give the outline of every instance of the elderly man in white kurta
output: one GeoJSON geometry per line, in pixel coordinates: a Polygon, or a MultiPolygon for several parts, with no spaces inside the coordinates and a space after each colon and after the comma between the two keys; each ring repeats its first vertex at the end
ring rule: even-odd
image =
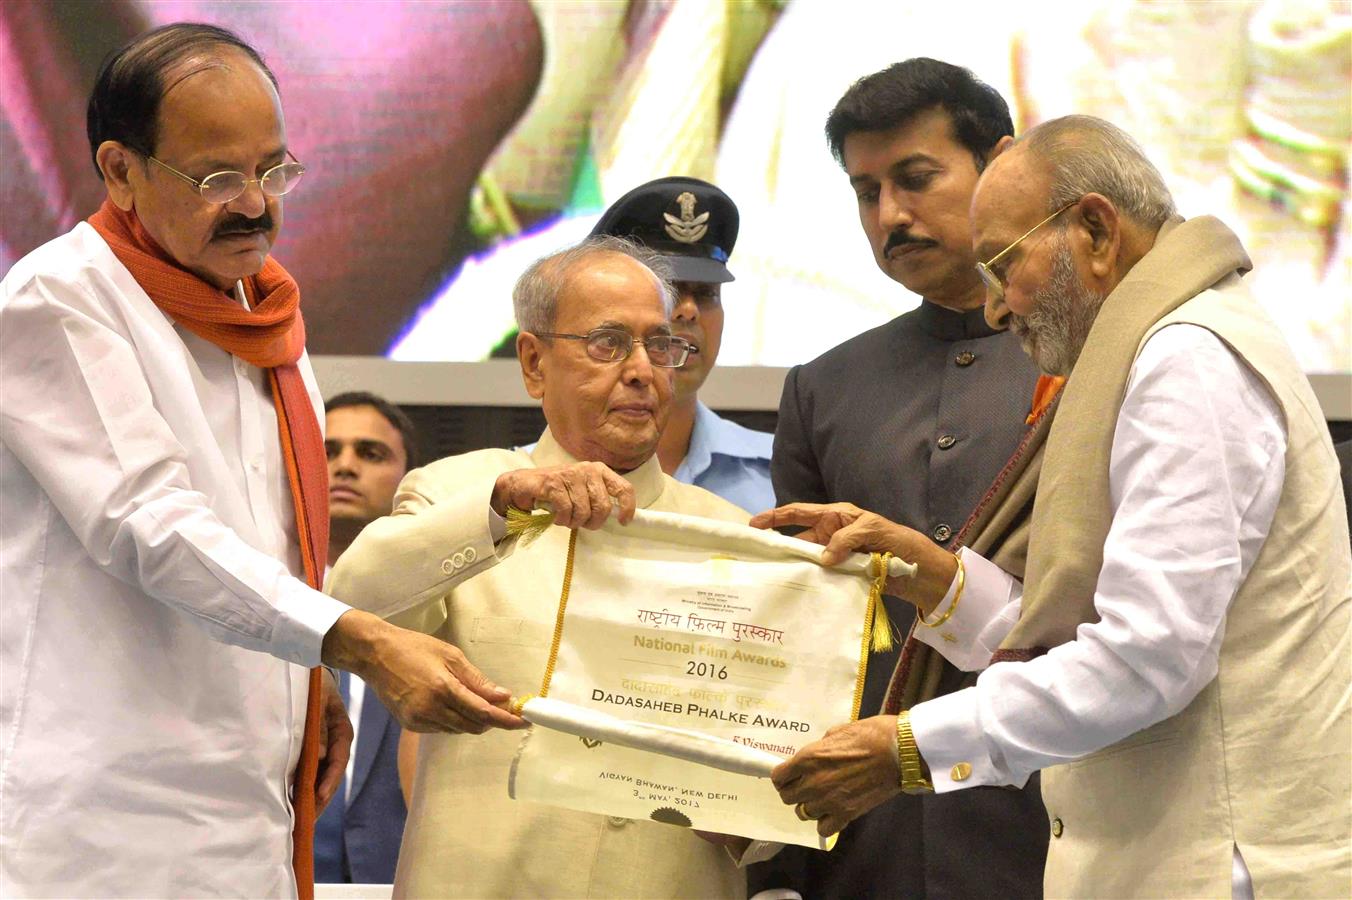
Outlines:
{"type": "MultiPolygon", "coordinates": [[[[920,565],[914,582],[895,586],[921,609],[917,636],[963,669],[982,672],[973,687],[938,697],[902,672],[886,714],[852,723],[801,752],[772,775],[781,794],[830,832],[888,795],[1020,783],[1040,769],[1051,834],[1044,888],[1052,897],[1318,897],[1346,895],[1352,876],[1352,679],[1348,675],[1352,558],[1335,454],[1317,401],[1291,350],[1244,284],[1249,258],[1233,233],[1211,216],[1181,221],[1160,176],[1129,137],[1102,119],[1069,115],[1030,130],[984,172],[972,203],[974,243],[988,289],[987,317],[1008,315],[1026,350],[1045,374],[1068,376],[1044,448],[1033,511],[1021,549],[1008,539],[987,558],[973,551],[981,533],[955,555],[878,516],[843,507],[780,509],[776,521],[813,526],[813,537],[830,539],[827,558],[847,548],[889,550],[920,565]],[[1026,550],[1022,581],[1002,567],[1026,550]]],[[[976,516],[989,523],[1001,516],[999,500],[976,516]]]]}
{"type": "MultiPolygon", "coordinates": [[[[487,450],[447,458],[410,473],[401,485],[393,515],[370,525],[338,561],[328,587],[335,596],[457,644],[492,678],[522,695],[537,690],[543,676],[559,600],[568,530],[554,527],[529,547],[511,552],[510,537],[497,545],[498,566],[451,590],[448,577],[479,554],[447,541],[462,522],[477,522],[483,534],[504,534],[502,516],[509,506],[528,509],[547,501],[561,524],[600,526],[617,499],[623,522],[639,507],[745,523],[746,513],[712,494],[664,476],[654,452],[672,400],[672,370],[683,362],[690,348],[669,329],[672,289],[653,273],[665,267],[648,252],[613,238],[597,238],[536,264],[518,283],[514,298],[520,330],[517,347],[527,391],[541,401],[549,427],[532,451],[487,450]]],[[[411,807],[395,883],[399,896],[741,897],[745,878],[724,849],[674,827],[512,801],[507,794],[508,773],[520,738],[504,734],[458,739],[422,738],[411,807]]]]}

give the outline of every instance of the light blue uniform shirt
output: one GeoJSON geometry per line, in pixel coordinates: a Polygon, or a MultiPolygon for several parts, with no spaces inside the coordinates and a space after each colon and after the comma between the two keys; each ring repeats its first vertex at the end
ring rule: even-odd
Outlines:
{"type": "Polygon", "coordinates": [[[696,414],[687,455],[673,476],[676,480],[701,487],[729,501],[753,514],[774,508],[775,498],[770,475],[770,462],[773,440],[773,434],[756,431],[720,417],[701,402],[697,402],[696,414]]]}

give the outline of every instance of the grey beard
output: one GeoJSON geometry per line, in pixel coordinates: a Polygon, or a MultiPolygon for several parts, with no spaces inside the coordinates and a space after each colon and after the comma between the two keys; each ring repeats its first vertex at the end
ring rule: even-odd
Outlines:
{"type": "Polygon", "coordinates": [[[1079,279],[1065,233],[1060,232],[1055,246],[1051,273],[1046,284],[1033,295],[1033,310],[1027,317],[1011,316],[1011,330],[1021,339],[1024,349],[1043,373],[1068,377],[1075,364],[1106,296],[1090,290],[1079,279]]]}

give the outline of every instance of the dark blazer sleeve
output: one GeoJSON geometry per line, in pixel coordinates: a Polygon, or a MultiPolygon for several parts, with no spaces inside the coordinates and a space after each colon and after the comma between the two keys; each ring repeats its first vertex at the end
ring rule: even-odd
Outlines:
{"type": "Polygon", "coordinates": [[[348,865],[352,882],[387,884],[393,881],[407,812],[398,780],[397,760],[400,726],[369,688],[363,704],[357,747],[353,749],[360,754],[356,764],[367,769],[360,785],[354,769],[351,803],[346,813],[346,845],[348,865]]]}
{"type": "Polygon", "coordinates": [[[785,378],[780,404],[771,460],[771,476],[777,504],[781,505],[793,502],[825,503],[829,501],[812,440],[812,391],[805,385],[809,380],[802,366],[794,366],[785,378]]]}

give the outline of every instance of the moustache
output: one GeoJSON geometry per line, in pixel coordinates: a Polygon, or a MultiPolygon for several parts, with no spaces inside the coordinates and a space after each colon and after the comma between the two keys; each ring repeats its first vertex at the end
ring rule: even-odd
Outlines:
{"type": "Polygon", "coordinates": [[[884,256],[893,250],[906,245],[914,245],[933,246],[936,242],[911,236],[908,232],[902,231],[894,231],[889,236],[884,247],[884,256]]]}
{"type": "Polygon", "coordinates": [[[256,218],[251,218],[238,214],[230,214],[215,228],[214,237],[221,237],[239,234],[248,234],[258,232],[272,232],[274,224],[273,219],[269,212],[265,211],[262,215],[256,218]]]}

